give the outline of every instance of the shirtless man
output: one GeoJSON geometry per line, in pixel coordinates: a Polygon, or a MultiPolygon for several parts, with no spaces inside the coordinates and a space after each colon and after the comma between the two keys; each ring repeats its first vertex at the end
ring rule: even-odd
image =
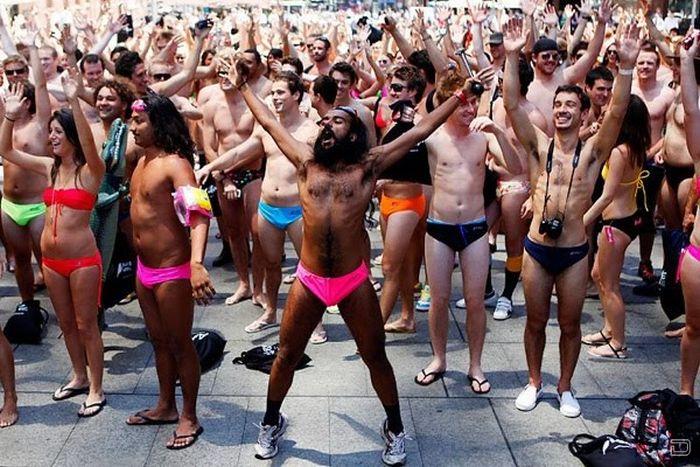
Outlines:
{"type": "MultiPolygon", "coordinates": [[[[479,99],[474,97],[462,101],[457,111],[450,115],[445,124],[425,140],[428,152],[434,191],[430,206],[425,244],[426,271],[431,293],[431,300],[429,313],[430,333],[434,356],[430,364],[413,379],[419,385],[426,386],[438,380],[446,371],[446,350],[448,327],[448,309],[452,286],[452,276],[455,254],[459,255],[462,272],[463,293],[467,307],[467,330],[470,359],[467,376],[473,393],[486,394],[492,388],[481,367],[481,358],[486,330],[484,295],[489,262],[488,227],[485,215],[483,191],[487,153],[493,154],[499,164],[515,175],[521,173],[521,165],[517,153],[508,140],[506,132],[487,117],[476,117],[479,99]]],[[[438,103],[446,102],[453,93],[463,86],[464,79],[455,73],[444,77],[438,84],[436,95],[438,103]]],[[[486,68],[477,75],[487,83],[491,82],[494,72],[491,68],[486,68]]]]}
{"type": "Polygon", "coordinates": [[[585,91],[589,98],[591,103],[591,108],[588,113],[588,117],[581,130],[579,137],[584,141],[596,134],[599,130],[604,112],[608,105],[612,96],[612,90],[614,79],[613,74],[606,68],[601,66],[594,68],[587,73],[585,80],[585,91]]]}
{"type": "MultiPolygon", "coordinates": [[[[309,56],[314,63],[304,71],[311,76],[330,75],[331,66],[329,54],[331,47],[330,41],[324,37],[315,37],[312,42],[312,46],[308,49],[309,56]]],[[[310,42],[311,43],[309,40],[307,47],[310,42]]]]}
{"type": "Polygon", "coordinates": [[[603,0],[599,8],[596,26],[593,38],[590,42],[585,54],[574,64],[565,68],[561,63],[561,59],[558,50],[557,44],[554,40],[546,38],[537,40],[534,45],[532,58],[535,69],[535,78],[528,91],[527,99],[535,105],[545,117],[549,127],[548,135],[554,132],[552,102],[556,89],[563,85],[573,85],[582,81],[595,62],[601,49],[605,36],[606,23],[610,21],[612,14],[611,0],[603,0]]]}
{"type": "MultiPolygon", "coordinates": [[[[528,168],[528,155],[518,140],[504,109],[502,99],[498,99],[493,105],[493,120],[500,128],[505,128],[510,142],[517,152],[522,170],[521,174],[515,174],[499,164],[494,164],[493,169],[499,177],[496,187],[496,196],[500,205],[502,226],[505,233],[506,248],[505,281],[504,289],[498,300],[492,317],[497,320],[505,320],[511,316],[513,307],[512,302],[512,295],[519,281],[522,268],[523,254],[523,241],[527,233],[530,220],[524,213],[523,205],[530,199],[531,186],[528,168]]],[[[518,105],[526,110],[531,122],[542,131],[547,131],[548,124],[545,118],[535,105],[527,100],[526,96],[528,88],[534,77],[532,69],[525,59],[521,58],[518,64],[518,69],[521,85],[518,105]]]]}
{"type": "Polygon", "coordinates": [[[296,280],[291,287],[285,308],[280,336],[280,348],[273,365],[268,387],[267,406],[255,449],[259,459],[269,459],[277,454],[279,441],[288,426],[288,418],[279,410],[291,385],[295,367],[302,355],[307,341],[327,306],[338,304],[342,316],[355,339],[361,356],[369,368],[372,383],[385,409],[387,420],[381,428],[386,445],[382,458],[387,465],[399,465],[405,462],[405,439],[394,375],[384,349],[384,334],[379,303],[369,280],[364,248],[358,248],[358,241],[366,237],[364,214],[375,188],[377,176],[435,130],[457,107],[459,102],[469,99],[469,84],[411,130],[385,146],[370,149],[365,126],[351,107],[336,107],[323,118],[323,128],[312,148],[306,138],[301,140],[283,126],[245,83],[245,69],[231,79],[240,89],[253,114],[298,172],[299,191],[304,213],[304,238],[296,280]]]}
{"type": "Polygon", "coordinates": [[[63,89],[61,82],[61,78],[57,70],[59,62],[58,57],[58,52],[52,46],[44,45],[38,49],[41,66],[46,80],[47,88],[52,97],[55,100],[54,107],[63,107],[67,105],[67,101],[63,89]]]}
{"type": "MultiPolygon", "coordinates": [[[[22,301],[19,306],[38,307],[39,303],[34,298],[34,274],[31,261],[32,251],[41,265],[40,239],[44,224],[44,214],[46,210],[42,197],[48,182],[46,177],[22,168],[4,159],[3,164],[4,177],[2,202],[1,202],[3,230],[16,262],[15,276],[22,301]]],[[[31,67],[35,85],[24,84],[24,96],[26,100],[14,126],[13,147],[34,155],[47,155],[48,127],[51,111],[45,76],[42,70],[35,41],[35,33],[30,33],[21,40],[29,49],[31,67]]]]}
{"type": "MultiPolygon", "coordinates": [[[[104,68],[102,60],[100,56],[96,54],[86,54],[79,63],[80,70],[83,79],[88,88],[88,92],[95,89],[100,84],[104,78],[104,68]]],[[[81,100],[81,105],[88,121],[92,124],[98,123],[100,121],[99,112],[92,106],[81,100]]]]}
{"type": "Polygon", "coordinates": [[[137,292],[147,329],[154,348],[159,385],[159,398],[156,407],[136,413],[127,419],[128,425],[145,425],[157,422],[178,424],[166,446],[170,449],[184,449],[194,444],[203,430],[197,419],[196,404],[200,375],[198,358],[190,336],[193,318],[194,300],[206,302],[213,295],[214,290],[203,264],[211,207],[205,193],[195,187],[192,156],[195,148],[183,119],[167,97],[151,94],[132,104],[133,113],[131,127],[136,143],[144,149],[144,156],[139,159],[131,180],[131,214],[134,230],[134,241],[138,257],[137,292]],[[178,203],[176,195],[177,213],[173,206],[173,193],[194,197],[204,195],[202,201],[178,203]],[[183,407],[178,417],[175,395],[175,384],[178,377],[182,387],[183,407]],[[190,227],[189,233],[182,223],[190,227]]]}
{"type": "Polygon", "coordinates": [[[534,214],[529,234],[525,241],[525,255],[523,267],[523,282],[527,312],[524,340],[530,381],[514,402],[517,409],[527,411],[534,409],[542,392],[541,367],[553,285],[558,290],[558,320],[561,333],[559,343],[561,372],[557,388],[561,414],[570,417],[580,416],[580,407],[572,391],[571,382],[580,351],[580,319],[586,290],[588,270],[586,259],[589,246],[582,216],[590,205],[590,197],[601,166],[608,157],[616,141],[629,99],[633,69],[641,44],[636,24],[626,27],[618,39],[617,48],[621,66],[614,88],[612,101],[597,134],[583,144],[579,138],[579,131],[591,103],[579,86],[563,86],[556,91],[553,106],[554,140],[531,123],[526,110],[519,105],[519,79],[517,68],[519,54],[526,41],[521,20],[511,20],[505,27],[506,66],[504,80],[504,105],[519,141],[529,155],[530,176],[534,190],[532,205],[534,214]]]}
{"type": "MultiPolygon", "coordinates": [[[[281,267],[281,257],[284,251],[285,236],[288,234],[298,255],[302,252],[302,213],[297,182],[297,172],[294,165],[286,158],[270,134],[257,125],[251,136],[242,143],[222,154],[197,172],[197,178],[200,183],[216,170],[229,170],[236,171],[252,164],[256,164],[262,157],[266,157],[266,168],[261,187],[261,194],[258,206],[257,228],[263,253],[266,261],[265,272],[267,300],[262,315],[244,328],[247,333],[256,333],[269,328],[278,326],[277,317],[278,295],[282,278],[281,267]]],[[[299,140],[310,142],[318,135],[318,126],[299,112],[299,107],[303,94],[303,84],[297,74],[282,71],[272,85],[272,101],[282,126],[299,140]]],[[[316,332],[325,333],[320,327],[316,332]]]]}
{"type": "Polygon", "coordinates": [[[649,171],[649,176],[643,179],[645,189],[638,191],[637,198],[642,220],[639,237],[640,253],[640,260],[638,273],[646,283],[655,285],[652,289],[656,290],[655,284],[656,280],[651,260],[655,231],[654,214],[657,196],[662,182],[663,168],[658,165],[663,162],[662,149],[664,142],[662,133],[666,122],[666,116],[673,103],[675,95],[674,91],[656,78],[660,63],[660,57],[653,46],[645,47],[637,57],[636,70],[637,80],[633,84],[632,93],[639,95],[646,104],[650,114],[651,136],[652,147],[648,151],[647,158],[648,162],[645,169],[649,171]]]}
{"type": "MultiPolygon", "coordinates": [[[[239,279],[238,289],[225,302],[229,306],[252,297],[254,304],[265,305],[262,289],[264,273],[264,265],[256,223],[257,208],[260,198],[261,179],[263,174],[261,161],[257,160],[217,182],[217,190],[222,213],[222,230],[232,250],[235,270],[239,279]],[[249,232],[253,241],[252,259],[253,283],[251,288],[249,273],[249,232]],[[225,195],[226,190],[232,193],[231,199],[225,195]]],[[[204,153],[208,162],[212,162],[222,154],[246,141],[252,134],[255,121],[239,92],[232,85],[225,70],[220,70],[217,85],[210,87],[205,100],[200,100],[200,108],[203,114],[202,128],[204,153]]]]}
{"type": "Polygon", "coordinates": [[[357,82],[358,78],[356,73],[352,66],[346,62],[336,62],[330,69],[328,74],[336,81],[338,88],[335,105],[338,106],[348,106],[354,108],[363,123],[367,129],[370,146],[376,145],[376,133],[372,113],[368,108],[359,101],[350,96],[350,91],[357,82]]]}

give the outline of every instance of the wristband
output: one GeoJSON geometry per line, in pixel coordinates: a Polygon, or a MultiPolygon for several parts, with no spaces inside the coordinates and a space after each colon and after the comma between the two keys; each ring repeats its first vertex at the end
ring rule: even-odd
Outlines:
{"type": "Polygon", "coordinates": [[[11,122],[15,122],[17,120],[13,119],[9,118],[10,117],[5,116],[5,119],[11,122]]]}
{"type": "Polygon", "coordinates": [[[465,105],[469,102],[466,95],[462,89],[459,90],[454,92],[453,95],[455,97],[459,100],[461,105],[465,105]]]}
{"type": "Polygon", "coordinates": [[[582,14],[581,19],[582,19],[586,21],[590,21],[592,20],[592,16],[583,16],[582,14]]]}
{"type": "Polygon", "coordinates": [[[239,85],[235,87],[240,91],[241,89],[242,91],[242,89],[246,84],[247,86],[248,80],[247,80],[243,82],[239,85]]]}
{"type": "Polygon", "coordinates": [[[618,74],[624,76],[632,76],[634,71],[634,68],[626,69],[625,69],[622,68],[618,69],[618,74]]]}

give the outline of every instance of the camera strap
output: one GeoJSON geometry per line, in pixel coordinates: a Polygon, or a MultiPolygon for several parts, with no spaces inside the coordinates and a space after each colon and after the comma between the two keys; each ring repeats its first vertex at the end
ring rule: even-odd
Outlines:
{"type": "MultiPolygon", "coordinates": [[[[543,205],[542,219],[547,220],[547,205],[550,197],[549,195],[550,175],[552,170],[554,145],[554,139],[552,139],[549,146],[547,155],[546,166],[546,180],[545,199],[543,205]]],[[[567,192],[564,209],[562,213],[562,222],[564,219],[565,213],[573,182],[575,171],[579,163],[582,146],[580,138],[577,143],[577,144],[572,162],[572,170],[567,192]]]]}

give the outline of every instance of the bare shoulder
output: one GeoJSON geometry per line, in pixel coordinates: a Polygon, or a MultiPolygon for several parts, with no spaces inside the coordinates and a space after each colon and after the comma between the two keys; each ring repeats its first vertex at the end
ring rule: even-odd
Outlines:
{"type": "Polygon", "coordinates": [[[663,100],[667,107],[671,105],[674,101],[676,97],[676,92],[672,89],[665,85],[664,85],[661,92],[660,96],[663,100]]]}
{"type": "Polygon", "coordinates": [[[206,86],[199,91],[197,100],[200,105],[206,104],[220,89],[218,83],[206,86]]]}

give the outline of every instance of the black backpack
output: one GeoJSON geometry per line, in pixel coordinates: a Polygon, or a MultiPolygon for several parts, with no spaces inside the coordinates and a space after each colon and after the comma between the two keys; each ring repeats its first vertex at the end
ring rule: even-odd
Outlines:
{"type": "Polygon", "coordinates": [[[38,300],[32,300],[23,302],[17,306],[15,312],[8,320],[4,329],[4,333],[10,343],[17,344],[40,344],[48,321],[48,313],[45,309],[41,308],[38,300]]]}
{"type": "Polygon", "coordinates": [[[106,309],[111,308],[135,290],[136,266],[136,257],[129,245],[127,238],[124,233],[118,231],[116,235],[114,248],[110,265],[105,265],[106,273],[101,295],[101,308],[106,309]]]}
{"type": "MultiPolygon", "coordinates": [[[[273,363],[279,349],[279,344],[258,346],[246,351],[242,352],[240,356],[233,359],[234,364],[244,365],[249,369],[260,371],[267,374],[270,374],[273,363]]],[[[304,369],[313,360],[304,353],[295,370],[304,369]]]]}
{"type": "Polygon", "coordinates": [[[210,370],[222,360],[226,341],[221,335],[214,331],[200,331],[192,334],[192,341],[197,353],[199,359],[201,371],[203,373],[210,370]]]}
{"type": "Polygon", "coordinates": [[[604,435],[597,438],[586,433],[575,436],[568,446],[571,453],[582,462],[585,467],[642,467],[646,465],[637,451],[635,445],[611,435],[604,435]]]}

